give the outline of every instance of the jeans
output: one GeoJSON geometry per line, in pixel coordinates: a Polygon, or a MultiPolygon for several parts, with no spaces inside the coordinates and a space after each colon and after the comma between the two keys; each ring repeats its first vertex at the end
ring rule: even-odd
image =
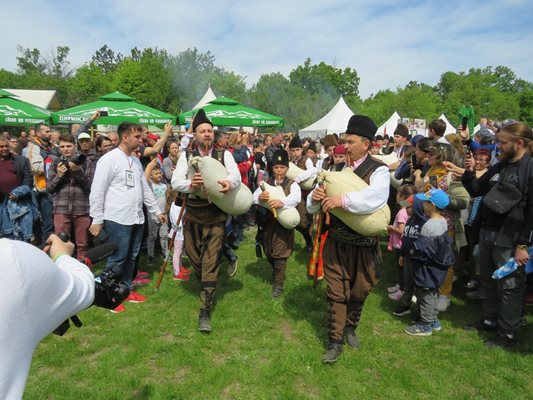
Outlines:
{"type": "Polygon", "coordinates": [[[132,285],[133,273],[135,265],[135,261],[140,252],[144,225],[140,224],[128,225],[124,225],[108,220],[104,220],[104,229],[108,235],[109,241],[117,244],[117,249],[108,259],[105,271],[113,270],[121,273],[123,282],[131,289],[132,285]]]}
{"type": "Polygon", "coordinates": [[[53,215],[53,210],[52,197],[49,193],[45,191],[41,192],[37,192],[33,191],[32,193],[34,201],[34,204],[39,211],[41,215],[41,223],[40,242],[44,245],[54,230],[53,215]]]}

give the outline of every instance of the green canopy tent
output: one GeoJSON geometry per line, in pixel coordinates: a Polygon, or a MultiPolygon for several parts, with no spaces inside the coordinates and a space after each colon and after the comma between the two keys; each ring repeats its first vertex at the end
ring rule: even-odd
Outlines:
{"type": "Polygon", "coordinates": [[[87,120],[93,114],[97,111],[107,111],[109,116],[101,116],[98,120],[98,124],[111,125],[118,125],[123,122],[131,122],[146,125],[150,124],[155,125],[165,125],[170,119],[174,125],[176,122],[176,117],[145,105],[138,103],[131,97],[119,92],[113,92],[100,97],[98,101],[93,102],[66,109],[52,114],[52,120],[54,124],[66,124],[81,123],[87,120]]]}
{"type": "MultiPolygon", "coordinates": [[[[284,124],[284,119],[255,109],[244,106],[232,99],[224,97],[219,97],[214,100],[210,101],[207,105],[202,107],[211,121],[216,126],[238,126],[261,127],[282,127],[284,124]]],[[[181,125],[192,121],[193,116],[200,109],[196,109],[179,114],[178,118],[181,125]]]]}
{"type": "Polygon", "coordinates": [[[47,110],[29,103],[16,99],[17,96],[0,88],[0,125],[30,125],[40,123],[49,123],[51,112],[47,110]]]}

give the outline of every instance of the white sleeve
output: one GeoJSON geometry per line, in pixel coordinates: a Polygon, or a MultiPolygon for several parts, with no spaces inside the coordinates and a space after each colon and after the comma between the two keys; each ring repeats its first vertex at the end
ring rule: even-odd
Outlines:
{"type": "Polygon", "coordinates": [[[253,204],[259,205],[260,204],[259,199],[259,197],[262,192],[261,188],[259,187],[254,191],[253,196],[253,204]]]}
{"type": "Polygon", "coordinates": [[[184,152],[188,147],[190,143],[191,138],[193,138],[193,134],[192,133],[188,133],[184,135],[180,142],[180,150],[184,152]]]}
{"type": "Polygon", "coordinates": [[[313,164],[312,160],[308,158],[305,165],[306,169],[306,170],[296,177],[295,180],[298,183],[302,182],[312,177],[317,175],[317,170],[313,164]]]}
{"type": "Polygon", "coordinates": [[[283,200],[284,206],[282,207],[283,209],[294,208],[298,206],[298,205],[301,201],[301,190],[299,186],[295,181],[291,185],[289,195],[283,200]]]}
{"type": "Polygon", "coordinates": [[[104,204],[105,194],[110,182],[110,172],[109,157],[103,157],[97,163],[91,186],[91,190],[89,196],[90,209],[89,213],[93,220],[92,224],[103,224],[104,220],[104,204]]]}
{"type": "Polygon", "coordinates": [[[173,189],[182,193],[191,193],[190,185],[192,180],[187,179],[188,170],[189,168],[187,160],[187,153],[183,152],[179,158],[172,176],[171,184],[173,189]]]}
{"type": "Polygon", "coordinates": [[[241,176],[237,165],[232,155],[229,151],[224,151],[224,163],[229,175],[227,179],[229,180],[232,190],[238,187],[241,183],[241,176]]]}
{"type": "Polygon", "coordinates": [[[389,196],[390,180],[390,175],[388,167],[384,166],[381,166],[374,171],[370,178],[370,183],[368,187],[360,191],[347,193],[345,196],[346,203],[345,208],[349,212],[361,214],[367,214],[372,213],[383,207],[387,202],[389,196]]]}

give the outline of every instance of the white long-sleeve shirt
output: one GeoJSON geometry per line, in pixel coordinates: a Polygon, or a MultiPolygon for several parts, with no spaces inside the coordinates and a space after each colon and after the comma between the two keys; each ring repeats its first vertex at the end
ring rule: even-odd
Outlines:
{"type": "MultiPolygon", "coordinates": [[[[350,192],[344,195],[344,209],[355,214],[370,214],[382,208],[387,202],[389,196],[390,178],[389,170],[387,166],[380,166],[371,174],[369,181],[369,186],[360,191],[354,192],[350,192]]],[[[312,191],[307,198],[306,206],[309,213],[316,213],[319,209],[321,203],[312,201],[312,195],[314,191],[312,191]]]]}
{"type": "Polygon", "coordinates": [[[156,202],[152,191],[144,175],[142,167],[138,158],[133,156],[127,156],[119,147],[102,156],[97,164],[89,198],[90,204],[90,215],[93,219],[93,224],[102,224],[105,219],[123,225],[144,224],[144,218],[142,206],[146,205],[148,212],[157,215],[162,213],[156,202]],[[133,186],[127,186],[126,171],[131,171],[133,175],[133,186]]]}
{"type": "MultiPolygon", "coordinates": [[[[189,167],[187,158],[184,152],[178,160],[176,167],[173,174],[171,184],[173,189],[183,193],[190,193],[192,192],[190,188],[191,181],[188,177],[189,167]]],[[[241,183],[241,176],[232,154],[228,151],[224,151],[224,165],[228,173],[227,180],[230,182],[231,190],[237,188],[241,183]]],[[[211,156],[213,149],[207,155],[211,156]]]]}
{"type": "MultiPolygon", "coordinates": [[[[283,205],[282,209],[294,208],[298,206],[301,201],[301,190],[298,184],[294,180],[290,188],[290,194],[280,201],[284,204],[283,205]]],[[[262,192],[260,187],[255,190],[253,194],[253,204],[260,205],[259,197],[262,192]]],[[[275,186],[281,186],[276,183],[275,186]]]]}
{"type": "Polygon", "coordinates": [[[33,351],[39,342],[66,319],[90,306],[94,299],[95,289],[94,278],[90,270],[83,264],[68,255],[61,256],[55,263],[42,251],[28,243],[6,239],[0,239],[0,271],[2,276],[0,286],[0,399],[21,399],[30,367],[33,351]]]}

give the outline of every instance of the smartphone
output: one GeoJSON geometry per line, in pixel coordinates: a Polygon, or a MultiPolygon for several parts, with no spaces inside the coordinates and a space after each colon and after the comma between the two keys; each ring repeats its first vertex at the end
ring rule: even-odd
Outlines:
{"type": "Polygon", "coordinates": [[[99,113],[100,117],[109,116],[108,111],[104,110],[103,110],[99,111],[99,113]]]}
{"type": "Polygon", "coordinates": [[[414,168],[417,163],[416,155],[414,154],[412,154],[411,157],[411,164],[413,168],[414,168]]]}
{"type": "Polygon", "coordinates": [[[471,151],[469,147],[464,147],[465,157],[467,158],[471,157],[471,151]]]}
{"type": "Polygon", "coordinates": [[[462,130],[465,130],[468,124],[468,117],[462,117],[461,122],[462,130]]]}
{"type": "Polygon", "coordinates": [[[434,176],[429,176],[429,181],[430,185],[434,188],[438,188],[437,176],[433,175],[434,176]]]}

